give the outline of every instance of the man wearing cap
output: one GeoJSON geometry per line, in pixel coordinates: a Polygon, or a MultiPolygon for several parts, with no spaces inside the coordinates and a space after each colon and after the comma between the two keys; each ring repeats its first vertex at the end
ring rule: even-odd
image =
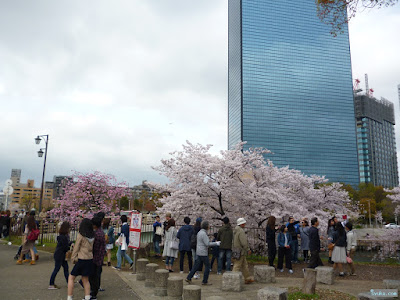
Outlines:
{"type": "Polygon", "coordinates": [[[243,218],[238,218],[237,221],[237,225],[234,231],[233,247],[240,250],[240,258],[234,262],[233,272],[237,272],[241,271],[245,279],[245,284],[250,284],[254,281],[250,275],[246,258],[246,255],[250,255],[251,251],[249,247],[247,237],[244,231],[244,228],[246,224],[246,220],[243,218]]]}

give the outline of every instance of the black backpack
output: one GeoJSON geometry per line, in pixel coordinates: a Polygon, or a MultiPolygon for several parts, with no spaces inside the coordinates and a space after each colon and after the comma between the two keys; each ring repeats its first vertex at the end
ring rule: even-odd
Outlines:
{"type": "Polygon", "coordinates": [[[197,234],[195,233],[193,233],[191,237],[191,242],[190,240],[191,246],[192,249],[196,249],[197,245],[197,234]]]}

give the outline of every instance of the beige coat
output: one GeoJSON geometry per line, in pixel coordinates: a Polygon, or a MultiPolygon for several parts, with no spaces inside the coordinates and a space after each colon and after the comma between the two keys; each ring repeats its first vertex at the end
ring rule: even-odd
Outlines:
{"type": "Polygon", "coordinates": [[[236,226],[234,230],[234,235],[233,244],[234,248],[238,248],[241,249],[241,255],[247,255],[247,252],[250,250],[246,234],[245,233],[243,228],[239,226],[236,226]]]}
{"type": "Polygon", "coordinates": [[[71,259],[72,262],[75,263],[79,260],[77,259],[86,260],[93,259],[93,246],[94,238],[90,238],[83,237],[79,232],[78,235],[74,245],[72,254],[71,259]]]}

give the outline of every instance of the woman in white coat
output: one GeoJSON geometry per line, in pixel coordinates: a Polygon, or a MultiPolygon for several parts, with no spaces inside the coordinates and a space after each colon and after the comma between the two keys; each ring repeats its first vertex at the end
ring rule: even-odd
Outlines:
{"type": "Polygon", "coordinates": [[[163,252],[163,257],[166,257],[165,265],[166,263],[166,269],[170,271],[168,272],[173,272],[172,266],[173,266],[174,261],[178,256],[179,242],[177,238],[177,230],[175,226],[175,221],[174,219],[170,219],[166,228],[165,240],[163,252]]]}

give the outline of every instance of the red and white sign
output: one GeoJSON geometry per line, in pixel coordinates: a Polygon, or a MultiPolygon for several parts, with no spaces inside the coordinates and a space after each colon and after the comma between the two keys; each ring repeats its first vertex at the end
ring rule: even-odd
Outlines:
{"type": "Polygon", "coordinates": [[[142,214],[137,212],[131,212],[130,214],[130,218],[129,239],[129,243],[128,247],[135,249],[139,249],[140,247],[141,228],[142,222],[142,214]]]}

